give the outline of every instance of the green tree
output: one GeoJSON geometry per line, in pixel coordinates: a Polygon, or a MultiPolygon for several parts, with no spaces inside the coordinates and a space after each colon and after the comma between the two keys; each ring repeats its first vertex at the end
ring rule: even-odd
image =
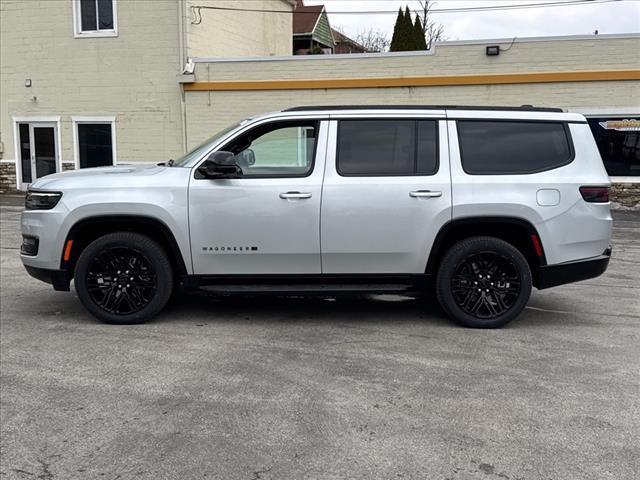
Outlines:
{"type": "Polygon", "coordinates": [[[404,38],[403,49],[405,51],[412,51],[416,49],[416,45],[414,32],[410,9],[409,9],[408,4],[405,9],[404,16],[403,25],[402,29],[404,38]]]}
{"type": "Polygon", "coordinates": [[[423,27],[422,23],[419,16],[417,15],[415,20],[415,24],[413,25],[414,29],[414,33],[416,45],[416,50],[427,50],[427,44],[423,27]]]}
{"type": "Polygon", "coordinates": [[[401,43],[400,39],[403,27],[404,17],[404,13],[400,7],[396,20],[390,46],[390,52],[397,51],[401,51],[401,43]]]}
{"type": "Polygon", "coordinates": [[[404,10],[401,7],[397,16],[392,39],[390,47],[390,51],[405,51],[426,50],[426,42],[422,23],[417,15],[415,25],[412,19],[411,11],[407,5],[404,10]]]}

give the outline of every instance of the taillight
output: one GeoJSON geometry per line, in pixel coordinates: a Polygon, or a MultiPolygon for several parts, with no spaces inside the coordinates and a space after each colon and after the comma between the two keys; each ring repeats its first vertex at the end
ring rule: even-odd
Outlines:
{"type": "Polygon", "coordinates": [[[591,203],[604,203],[609,202],[609,187],[589,186],[582,186],[579,190],[584,200],[591,203]]]}

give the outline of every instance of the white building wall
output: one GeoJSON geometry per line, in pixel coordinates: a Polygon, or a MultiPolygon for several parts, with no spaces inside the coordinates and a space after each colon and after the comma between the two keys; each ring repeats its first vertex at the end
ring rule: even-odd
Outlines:
{"type": "Polygon", "coordinates": [[[635,70],[640,78],[640,35],[624,36],[575,37],[518,40],[512,45],[505,41],[461,42],[446,42],[437,44],[434,54],[375,56],[303,56],[292,59],[250,59],[241,61],[201,59],[196,68],[196,82],[244,82],[272,80],[284,81],[284,89],[270,90],[222,90],[186,92],[188,145],[193,146],[227,125],[252,115],[299,105],[364,104],[419,104],[520,105],[555,106],[584,113],[591,111],[640,111],[640,80],[537,83],[490,85],[452,85],[456,81],[470,75],[493,75],[550,72],[570,72],[635,70]],[[451,76],[449,86],[366,88],[367,79],[420,77],[424,76],[451,76]],[[315,89],[298,89],[298,80],[333,80],[337,79],[361,79],[363,88],[315,89]],[[507,50],[494,57],[486,56],[484,47],[497,44],[507,50]]]}
{"type": "Polygon", "coordinates": [[[285,11],[292,12],[294,4],[289,0],[244,0],[240,2],[236,0],[186,0],[187,55],[191,57],[212,56],[221,57],[290,55],[292,51],[292,15],[283,13],[209,9],[205,8],[195,11],[196,6],[223,8],[237,8],[257,10],[285,11]]]}
{"type": "Polygon", "coordinates": [[[72,163],[74,159],[71,116],[116,116],[117,157],[119,162],[165,159],[180,153],[182,149],[181,91],[176,79],[179,69],[178,9],[176,0],[156,0],[152,2],[131,0],[117,0],[118,36],[105,38],[74,38],[72,0],[1,0],[0,5],[0,86],[0,140],[4,144],[3,162],[15,159],[12,117],[56,115],[61,119],[61,150],[63,162],[72,163]],[[25,87],[25,79],[31,79],[32,87],[25,87]]]}

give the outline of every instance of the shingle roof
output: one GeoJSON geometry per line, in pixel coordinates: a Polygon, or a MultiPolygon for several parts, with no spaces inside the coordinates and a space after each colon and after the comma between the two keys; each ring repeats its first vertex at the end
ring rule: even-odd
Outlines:
{"type": "Polygon", "coordinates": [[[324,8],[323,4],[316,6],[299,6],[294,10],[293,17],[293,34],[311,34],[324,8]]]}
{"type": "Polygon", "coordinates": [[[347,36],[341,32],[337,30],[332,28],[332,33],[336,43],[349,43],[362,49],[366,51],[366,48],[360,44],[356,41],[347,36]]]}

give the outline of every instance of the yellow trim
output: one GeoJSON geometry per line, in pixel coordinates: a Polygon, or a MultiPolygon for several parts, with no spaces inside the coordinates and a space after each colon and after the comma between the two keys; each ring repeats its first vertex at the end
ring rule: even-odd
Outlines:
{"type": "Polygon", "coordinates": [[[542,72],[499,74],[451,75],[441,76],[397,77],[358,78],[344,79],[321,79],[232,81],[197,82],[183,85],[185,91],[210,91],[283,90],[318,89],[369,88],[401,87],[440,86],[520,84],[570,82],[640,80],[640,70],[613,70],[609,71],[542,72]]]}

